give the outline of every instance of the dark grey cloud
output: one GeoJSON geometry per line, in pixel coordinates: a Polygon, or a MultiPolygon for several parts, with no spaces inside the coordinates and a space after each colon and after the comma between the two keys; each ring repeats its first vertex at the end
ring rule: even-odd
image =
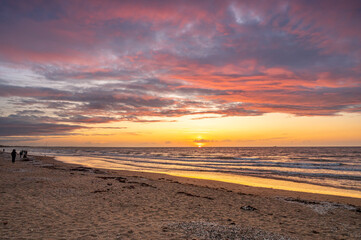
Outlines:
{"type": "Polygon", "coordinates": [[[75,123],[105,123],[117,121],[152,122],[161,120],[147,119],[151,117],[178,117],[188,115],[196,115],[215,114],[219,116],[256,116],[271,112],[284,112],[299,115],[313,116],[336,115],[342,112],[360,112],[359,106],[361,101],[360,87],[345,87],[341,88],[293,86],[288,89],[281,88],[257,90],[220,90],[208,88],[200,88],[183,86],[177,84],[173,86],[162,81],[156,80],[144,80],[147,86],[154,81],[154,86],[141,89],[141,82],[131,82],[132,87],[128,92],[121,87],[122,84],[113,84],[112,88],[90,88],[78,89],[79,92],[61,91],[45,88],[5,86],[4,89],[10,89],[12,94],[16,93],[16,96],[22,96],[23,92],[27,92],[27,98],[18,101],[19,109],[16,114],[8,115],[12,118],[25,116],[32,121],[54,123],[68,122],[75,123]],[[177,94],[179,99],[172,99],[164,97],[159,97],[160,93],[165,95],[170,94],[177,94]],[[33,107],[25,110],[20,107],[25,104],[33,107]],[[233,101],[227,101],[222,97],[230,97],[233,101]],[[49,110],[53,113],[53,117],[47,116],[49,110]],[[195,100],[188,100],[190,95],[195,100]],[[40,111],[38,105],[43,106],[40,111]],[[136,92],[131,91],[136,88],[136,92]]]}
{"type": "Polygon", "coordinates": [[[127,79],[132,78],[129,76],[139,76],[140,74],[138,69],[125,69],[111,68],[107,68],[100,70],[95,71],[91,71],[80,66],[69,69],[69,67],[58,65],[33,65],[33,70],[38,74],[45,77],[46,79],[56,81],[71,81],[75,79],[80,80],[88,81],[92,80],[96,81],[97,80],[112,79],[116,80],[121,79],[127,79]]]}
{"type": "Polygon", "coordinates": [[[13,117],[0,117],[0,136],[34,136],[55,135],[64,134],[78,129],[82,129],[86,127],[76,125],[59,124],[53,123],[41,123],[32,121],[32,119],[25,119],[23,120],[16,117],[13,117]]]}
{"type": "Polygon", "coordinates": [[[87,123],[91,124],[96,123],[106,123],[113,122],[118,120],[117,118],[109,117],[90,116],[76,115],[74,116],[73,114],[73,116],[65,118],[59,119],[57,120],[59,121],[77,123],[87,123]]]}
{"type": "Polygon", "coordinates": [[[19,137],[15,136],[10,136],[12,137],[1,137],[0,139],[0,143],[8,146],[10,144],[20,142],[30,142],[42,140],[44,138],[38,137],[31,137],[23,136],[19,137]]]}
{"type": "Polygon", "coordinates": [[[46,87],[28,87],[16,86],[4,84],[0,84],[0,97],[10,97],[14,96],[23,97],[47,98],[54,98],[63,96],[64,97],[69,97],[73,94],[71,92],[58,90],[46,87]]]}
{"type": "Polygon", "coordinates": [[[175,89],[175,92],[184,95],[189,95],[206,96],[216,96],[225,95],[229,95],[231,91],[224,90],[210,89],[200,88],[182,87],[183,88],[179,88],[175,89]]]}
{"type": "Polygon", "coordinates": [[[24,110],[20,111],[17,111],[16,114],[19,115],[34,115],[41,114],[45,114],[45,112],[44,111],[36,110],[24,110]]]}

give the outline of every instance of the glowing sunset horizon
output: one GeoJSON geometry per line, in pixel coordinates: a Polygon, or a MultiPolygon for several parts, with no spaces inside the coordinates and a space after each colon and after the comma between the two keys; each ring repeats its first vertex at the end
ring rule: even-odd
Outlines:
{"type": "Polygon", "coordinates": [[[357,22],[361,22],[361,1],[355,1],[186,1],[42,1],[5,1],[0,2],[0,145],[132,147],[226,147],[249,146],[361,146],[361,31],[357,22]]]}

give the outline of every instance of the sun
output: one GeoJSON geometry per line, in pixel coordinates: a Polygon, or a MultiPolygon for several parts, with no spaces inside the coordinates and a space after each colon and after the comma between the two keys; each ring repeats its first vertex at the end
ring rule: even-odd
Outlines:
{"type": "Polygon", "coordinates": [[[206,140],[203,140],[205,139],[201,136],[197,136],[195,140],[193,141],[195,145],[199,148],[203,147],[205,144],[206,140]]]}

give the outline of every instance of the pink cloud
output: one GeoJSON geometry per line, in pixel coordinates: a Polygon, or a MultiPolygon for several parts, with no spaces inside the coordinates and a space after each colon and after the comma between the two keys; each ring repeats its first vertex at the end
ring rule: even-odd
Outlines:
{"type": "Polygon", "coordinates": [[[40,1],[4,1],[0,15],[0,66],[11,66],[15,69],[25,69],[47,82],[44,86],[31,86],[35,81],[32,77],[24,76],[19,77],[31,87],[18,86],[13,79],[1,79],[0,95],[10,104],[33,106],[43,105],[60,115],[65,111],[81,122],[132,121],[150,121],[147,117],[172,117],[201,114],[216,114],[220,116],[231,116],[258,115],[268,112],[280,112],[301,115],[332,115],[344,112],[359,112],[361,103],[360,94],[360,78],[361,36],[358,25],[361,5],[359,1],[319,1],[311,3],[307,1],[163,1],[76,1],[71,3],[62,1],[40,1]],[[12,97],[27,98],[16,102],[12,97]]]}

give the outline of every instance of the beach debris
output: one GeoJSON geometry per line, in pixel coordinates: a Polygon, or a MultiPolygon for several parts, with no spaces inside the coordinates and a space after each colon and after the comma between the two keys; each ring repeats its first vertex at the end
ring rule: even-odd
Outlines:
{"type": "Polygon", "coordinates": [[[87,172],[91,172],[94,170],[92,168],[84,167],[80,166],[80,167],[71,168],[70,171],[78,171],[87,172]]]}
{"type": "Polygon", "coordinates": [[[355,207],[354,211],[358,213],[361,213],[361,208],[355,207]]]}
{"type": "Polygon", "coordinates": [[[324,215],[337,208],[341,208],[346,209],[350,211],[361,212],[361,209],[357,207],[352,205],[342,204],[335,203],[322,201],[322,202],[311,201],[297,198],[279,198],[287,202],[291,202],[306,206],[310,208],[317,213],[321,215],[324,215]]]}
{"type": "Polygon", "coordinates": [[[57,166],[56,166],[52,164],[44,164],[40,165],[42,168],[44,168],[56,170],[65,170],[67,169],[57,166]]]}
{"type": "MultiPolygon", "coordinates": [[[[134,181],[128,181],[128,179],[126,178],[120,177],[102,176],[97,177],[105,180],[109,179],[113,179],[118,181],[122,183],[137,184],[143,187],[148,187],[157,189],[155,188],[158,188],[147,183],[134,181]]],[[[134,187],[130,189],[132,189],[135,187],[133,186],[134,187]]],[[[127,188],[126,186],[125,188],[127,188]]]]}
{"type": "Polygon", "coordinates": [[[246,206],[242,206],[241,209],[247,211],[253,211],[257,210],[257,209],[249,205],[244,205],[246,206]]]}
{"type": "Polygon", "coordinates": [[[72,168],[71,167],[70,171],[74,171],[89,172],[97,174],[106,174],[107,172],[97,169],[90,168],[81,166],[78,167],[72,168]]]}
{"type": "Polygon", "coordinates": [[[227,219],[227,220],[229,223],[229,225],[236,225],[236,223],[231,219],[227,219]]]}
{"type": "Polygon", "coordinates": [[[233,225],[220,225],[216,223],[199,221],[192,221],[188,222],[170,223],[162,227],[163,232],[184,234],[183,239],[214,240],[237,240],[235,239],[256,240],[266,239],[271,240],[281,240],[292,239],[288,237],[268,232],[258,229],[254,228],[250,228],[233,225]]]}
{"type": "Polygon", "coordinates": [[[161,178],[164,180],[172,183],[181,184],[180,182],[170,179],[161,178]]]}
{"type": "Polygon", "coordinates": [[[158,188],[156,187],[146,183],[131,181],[127,182],[133,184],[138,184],[143,187],[145,187],[158,188]]]}
{"type": "Polygon", "coordinates": [[[113,179],[118,181],[122,183],[126,183],[127,182],[127,178],[119,177],[111,177],[103,176],[99,176],[98,178],[106,180],[109,179],[113,179]]]}
{"type": "Polygon", "coordinates": [[[294,202],[296,202],[304,204],[310,204],[314,205],[316,204],[320,204],[320,202],[306,200],[297,198],[284,198],[285,201],[294,202]]]}
{"type": "Polygon", "coordinates": [[[195,197],[199,197],[201,196],[194,195],[190,193],[182,192],[177,192],[177,194],[182,194],[188,196],[195,197]]]}
{"type": "Polygon", "coordinates": [[[90,193],[98,193],[109,192],[110,191],[109,187],[108,189],[102,190],[96,190],[90,193]]]}
{"type": "Polygon", "coordinates": [[[192,197],[195,197],[202,198],[210,200],[214,200],[214,198],[206,196],[202,196],[191,194],[192,193],[183,192],[179,191],[181,192],[177,192],[177,194],[180,194],[192,197]]]}
{"type": "Polygon", "coordinates": [[[104,171],[97,169],[93,169],[93,172],[96,174],[108,174],[106,173],[108,172],[104,171]]]}
{"type": "Polygon", "coordinates": [[[140,183],[141,186],[144,187],[156,188],[156,187],[146,183],[140,183]]]}

